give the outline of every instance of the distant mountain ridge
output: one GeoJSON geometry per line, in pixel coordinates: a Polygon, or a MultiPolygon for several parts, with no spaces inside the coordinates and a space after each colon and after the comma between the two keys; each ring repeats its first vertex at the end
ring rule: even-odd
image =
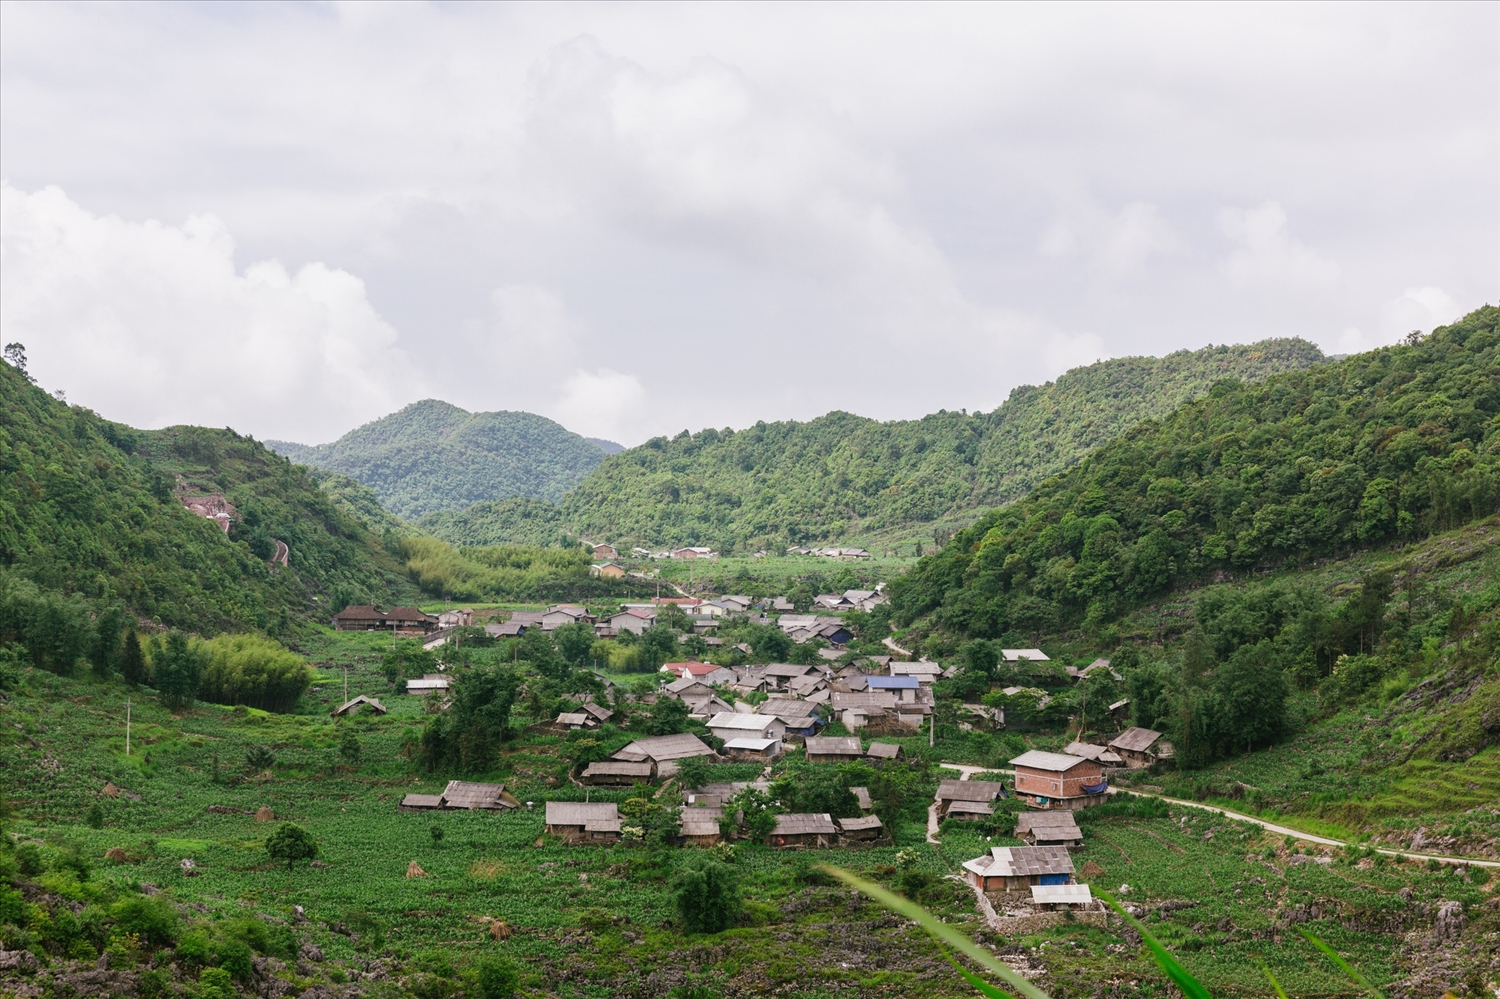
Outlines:
{"type": "Polygon", "coordinates": [[[807,422],[759,423],[743,431],[709,429],[656,439],[608,458],[556,504],[535,496],[489,502],[430,515],[421,525],[434,535],[457,544],[550,543],[569,537],[652,546],[707,544],[721,551],[778,550],[786,545],[840,540],[912,526],[977,516],[981,509],[1012,501],[1143,421],[1162,418],[1223,380],[1251,382],[1326,362],[1318,347],[1301,339],[1273,339],[1247,345],[1215,346],[1163,356],[1119,358],[1075,369],[1044,385],[1018,387],[1003,406],[989,413],[938,412],[917,420],[882,422],[838,411],[807,422]]]}
{"type": "Polygon", "coordinates": [[[413,521],[442,510],[458,510],[478,502],[513,497],[557,501],[610,454],[623,449],[617,443],[587,439],[546,418],[523,411],[471,412],[445,402],[427,399],[357,428],[332,443],[312,446],[283,441],[267,441],[267,445],[297,463],[347,477],[369,487],[390,512],[413,521]]]}

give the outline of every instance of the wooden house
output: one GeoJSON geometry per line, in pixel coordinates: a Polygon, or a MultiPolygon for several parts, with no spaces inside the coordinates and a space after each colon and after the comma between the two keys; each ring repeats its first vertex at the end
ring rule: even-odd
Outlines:
{"type": "Polygon", "coordinates": [[[1139,727],[1131,727],[1109,742],[1109,748],[1121,757],[1128,768],[1135,769],[1150,767],[1160,759],[1171,756],[1170,743],[1162,742],[1162,733],[1139,727]]]}
{"type": "Polygon", "coordinates": [[[897,710],[896,697],[888,691],[842,692],[835,690],[830,696],[830,703],[835,714],[846,728],[855,729],[864,727],[870,719],[894,716],[897,710]]]}
{"type": "Polygon", "coordinates": [[[946,817],[955,802],[972,802],[989,805],[1004,793],[1003,783],[987,781],[967,781],[955,779],[946,779],[941,781],[935,796],[939,817],[946,817]]]}
{"type": "Polygon", "coordinates": [[[614,715],[613,710],[606,708],[591,701],[584,704],[581,710],[589,714],[601,725],[609,721],[614,715]]]}
{"type": "Polygon", "coordinates": [[[376,714],[387,714],[387,709],[378,699],[365,695],[359,695],[341,704],[330,713],[334,716],[349,716],[357,713],[362,707],[367,705],[376,714]]]}
{"type": "Polygon", "coordinates": [[[621,822],[616,804],[612,802],[602,803],[548,801],[546,805],[546,832],[559,837],[571,845],[606,845],[618,842],[621,831],[621,822]]]}
{"type": "Polygon", "coordinates": [[[722,712],[709,719],[707,726],[714,736],[726,742],[736,739],[745,738],[760,740],[769,740],[776,745],[775,752],[779,753],[786,726],[777,715],[734,712],[722,712]]]}
{"type": "Polygon", "coordinates": [[[1014,836],[1033,846],[1061,846],[1069,848],[1082,847],[1083,835],[1071,811],[1029,811],[1018,815],[1014,836]]]}
{"type": "Polygon", "coordinates": [[[863,757],[862,743],[857,736],[841,737],[828,737],[818,736],[805,738],[806,755],[809,762],[824,763],[855,762],[863,757]]]}
{"type": "Polygon", "coordinates": [[[682,845],[709,847],[716,845],[722,841],[721,822],[724,813],[722,806],[697,806],[680,809],[679,817],[679,839],[682,845]]]}
{"type": "Polygon", "coordinates": [[[1029,847],[993,847],[988,854],[963,863],[965,878],[970,884],[987,892],[1024,891],[1035,885],[1066,885],[1072,883],[1074,871],[1072,860],[1066,848],[1053,846],[1029,847]]]}
{"type": "Polygon", "coordinates": [[[502,784],[477,783],[453,780],[449,781],[441,795],[443,809],[494,810],[519,808],[519,803],[516,798],[507,792],[502,784]]]}
{"type": "Polygon", "coordinates": [[[887,838],[886,831],[879,817],[872,814],[860,817],[838,819],[837,824],[839,828],[841,843],[846,846],[866,846],[873,845],[887,838]]]}
{"type": "Polygon", "coordinates": [[[807,700],[791,698],[772,698],[756,706],[756,713],[774,716],[781,720],[785,727],[784,736],[806,737],[815,735],[823,726],[823,721],[817,712],[817,705],[807,700]]]}
{"type": "Polygon", "coordinates": [[[579,778],[581,783],[593,786],[625,786],[648,782],[655,776],[656,766],[652,761],[628,762],[611,760],[591,763],[584,769],[579,778]]]}
{"type": "Polygon", "coordinates": [[[1103,801],[1109,788],[1103,774],[1103,765],[1096,761],[1072,755],[1032,750],[1010,761],[1015,770],[1015,791],[1034,809],[1078,809],[1103,801]]]}
{"type": "Polygon", "coordinates": [[[652,737],[635,740],[613,755],[613,760],[625,762],[639,762],[650,761],[656,764],[658,775],[664,778],[672,776],[678,769],[677,760],[694,757],[715,757],[714,750],[691,733],[652,737]]]}
{"type": "Polygon", "coordinates": [[[438,617],[426,614],[415,607],[396,606],[384,611],[370,605],[351,605],[333,616],[333,626],[340,631],[393,631],[399,634],[423,635],[438,628],[438,617]]]}
{"type": "Polygon", "coordinates": [[[442,808],[442,794],[409,793],[402,798],[398,805],[399,810],[408,811],[415,811],[438,810],[442,808]]]}
{"type": "Polygon", "coordinates": [[[944,818],[952,820],[969,822],[981,820],[994,815],[994,805],[986,801],[952,800],[948,805],[944,818]]]}
{"type": "Polygon", "coordinates": [[[779,739],[750,736],[738,736],[724,741],[723,752],[728,759],[738,762],[747,762],[768,763],[780,757],[784,749],[784,743],[779,739]]]}
{"type": "Polygon", "coordinates": [[[599,727],[599,722],[592,714],[581,712],[568,712],[560,713],[555,722],[556,725],[567,730],[574,731],[584,729],[593,729],[599,727]]]}
{"type": "Polygon", "coordinates": [[[903,752],[902,745],[894,743],[872,742],[866,751],[866,755],[871,759],[881,761],[899,759],[903,752]]]}
{"type": "Polygon", "coordinates": [[[837,845],[839,830],[828,813],[789,813],[776,815],[776,826],[767,838],[767,845],[774,848],[787,849],[812,848],[827,848],[837,845]]]}

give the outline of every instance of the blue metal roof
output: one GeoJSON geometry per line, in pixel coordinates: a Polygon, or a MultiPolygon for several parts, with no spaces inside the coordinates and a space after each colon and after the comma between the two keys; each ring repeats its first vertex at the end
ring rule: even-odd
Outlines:
{"type": "Polygon", "coordinates": [[[913,676],[869,676],[866,683],[870,689],[916,689],[920,685],[918,679],[913,676]]]}

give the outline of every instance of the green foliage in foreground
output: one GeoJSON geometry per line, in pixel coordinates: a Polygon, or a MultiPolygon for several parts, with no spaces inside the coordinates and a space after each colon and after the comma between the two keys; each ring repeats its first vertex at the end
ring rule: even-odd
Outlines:
{"type": "Polygon", "coordinates": [[[1227,382],[1159,422],[1144,424],[1012,506],[992,512],[892,585],[894,619],[904,625],[929,616],[934,629],[967,636],[1034,635],[1083,623],[1096,628],[1119,617],[1130,606],[1210,573],[1305,561],[1364,546],[1415,539],[1490,515],[1500,508],[1500,309],[1488,306],[1420,340],[1249,385],[1227,382]]]}
{"type": "Polygon", "coordinates": [[[469,412],[442,401],[424,400],[354,430],[330,444],[309,446],[280,441],[267,442],[277,451],[296,462],[349,477],[369,487],[386,507],[400,517],[415,520],[436,511],[459,509],[481,501],[517,496],[556,500],[604,460],[605,452],[600,446],[543,417],[523,412],[469,412]]]}
{"type": "Polygon", "coordinates": [[[1016,388],[1003,406],[988,414],[942,411],[914,421],[880,422],[837,411],[808,422],[759,423],[743,431],[709,429],[660,438],[610,457],[554,506],[531,498],[484,503],[423,521],[426,531],[457,544],[551,543],[564,535],[648,546],[706,544],[728,553],[822,541],[837,542],[854,533],[922,522],[1014,499],[1144,419],[1162,417],[1224,378],[1253,380],[1318,364],[1324,359],[1316,347],[1301,340],[1268,340],[1257,344],[1215,347],[1158,358],[1121,358],[1076,369],[1045,385],[1016,388]]]}

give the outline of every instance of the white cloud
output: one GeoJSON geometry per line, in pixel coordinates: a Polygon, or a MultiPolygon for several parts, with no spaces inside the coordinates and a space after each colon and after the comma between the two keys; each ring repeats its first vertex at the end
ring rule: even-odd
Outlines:
{"type": "Polygon", "coordinates": [[[1181,243],[1156,206],[1142,201],[1130,202],[1114,215],[1089,201],[1081,201],[1069,207],[1064,216],[1053,221],[1043,233],[1039,249],[1044,256],[1058,258],[1083,252],[1098,269],[1111,276],[1131,275],[1140,271],[1153,255],[1170,254],[1180,249],[1181,243]]]}
{"type": "Polygon", "coordinates": [[[1341,271],[1337,263],[1322,256],[1292,236],[1284,209],[1277,202],[1267,201],[1252,209],[1225,208],[1217,215],[1220,232],[1239,246],[1223,264],[1224,272],[1237,287],[1286,285],[1306,287],[1325,287],[1338,283],[1341,271]]]}
{"type": "Polygon", "coordinates": [[[236,272],[233,238],[221,221],[209,216],[193,217],[180,226],[93,216],[54,186],[30,194],[6,183],[0,191],[0,337],[26,343],[37,380],[114,419],[150,428],[185,422],[225,426],[264,437],[291,436],[327,440],[420,394],[421,383],[396,345],[397,333],[373,310],[359,278],[321,263],[310,263],[292,274],[277,260],[261,261],[236,272]]]}
{"type": "Polygon", "coordinates": [[[602,368],[593,371],[577,370],[562,384],[560,397],[546,409],[557,420],[577,433],[619,441],[636,440],[646,435],[645,428],[650,425],[644,414],[647,403],[647,393],[636,376],[602,368]]]}
{"type": "Polygon", "coordinates": [[[1385,304],[1380,313],[1380,332],[1387,342],[1392,342],[1413,330],[1429,332],[1436,326],[1447,324],[1460,317],[1464,311],[1442,288],[1431,286],[1409,288],[1399,297],[1385,304]]]}

